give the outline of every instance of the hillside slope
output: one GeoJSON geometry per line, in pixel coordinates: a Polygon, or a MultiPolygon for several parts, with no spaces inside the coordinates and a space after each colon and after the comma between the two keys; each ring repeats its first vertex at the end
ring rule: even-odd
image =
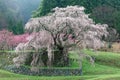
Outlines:
{"type": "Polygon", "coordinates": [[[33,11],[35,11],[38,7],[40,3],[41,0],[15,0],[17,5],[18,5],[19,10],[19,14],[22,16],[23,20],[23,21],[25,24],[28,20],[28,18],[29,20],[31,16],[33,11]]]}

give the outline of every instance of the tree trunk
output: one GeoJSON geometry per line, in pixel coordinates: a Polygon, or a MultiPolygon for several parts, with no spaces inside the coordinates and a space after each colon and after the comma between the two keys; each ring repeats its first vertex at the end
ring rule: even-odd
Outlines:
{"type": "Polygon", "coordinates": [[[39,53],[34,53],[33,55],[33,59],[31,63],[31,66],[38,66],[36,67],[40,66],[38,67],[44,67],[44,64],[41,58],[41,54],[39,53]]]}
{"type": "Polygon", "coordinates": [[[58,51],[54,51],[54,60],[53,65],[57,67],[62,67],[70,65],[69,64],[68,53],[67,49],[63,48],[65,47],[57,46],[56,50],[58,51]]]}
{"type": "Polygon", "coordinates": [[[63,51],[63,63],[64,61],[63,65],[65,66],[68,66],[69,64],[68,51],[69,50],[65,49],[63,51]]]}
{"type": "Polygon", "coordinates": [[[52,47],[50,46],[49,45],[47,49],[48,53],[48,58],[47,65],[48,67],[52,67],[53,66],[54,54],[53,52],[55,51],[52,51],[52,47]]]}
{"type": "Polygon", "coordinates": [[[32,69],[31,67],[31,71],[38,72],[39,72],[39,68],[42,67],[44,67],[44,64],[41,58],[41,54],[39,53],[34,53],[33,55],[33,59],[31,63],[32,69]]]}

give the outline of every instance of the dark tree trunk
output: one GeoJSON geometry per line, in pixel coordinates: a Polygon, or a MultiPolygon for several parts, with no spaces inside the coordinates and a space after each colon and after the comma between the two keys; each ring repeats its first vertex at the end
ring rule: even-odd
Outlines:
{"type": "Polygon", "coordinates": [[[26,59],[25,64],[26,65],[30,66],[32,61],[33,55],[33,53],[29,53],[31,54],[28,54],[26,59]]]}
{"type": "Polygon", "coordinates": [[[35,53],[34,52],[33,57],[31,64],[32,68],[31,66],[31,71],[38,72],[39,72],[39,67],[43,67],[44,65],[44,64],[41,58],[41,54],[39,53],[35,53]]]}
{"type": "Polygon", "coordinates": [[[50,67],[54,67],[52,66],[57,67],[62,67],[69,66],[69,63],[68,52],[67,48],[65,48],[61,46],[57,46],[54,48],[55,51],[52,52],[53,49],[50,48],[47,48],[50,50],[46,51],[47,50],[40,52],[42,53],[35,53],[33,54],[33,58],[31,64],[32,67],[44,67],[45,66],[50,67]]]}
{"type": "Polygon", "coordinates": [[[31,66],[36,66],[39,67],[37,66],[42,67],[44,66],[44,64],[41,58],[41,54],[39,53],[34,53],[33,55],[33,59],[31,63],[31,66]]]}
{"type": "Polygon", "coordinates": [[[45,67],[46,66],[47,67],[48,55],[47,51],[44,51],[41,57],[41,58],[43,62],[45,67]]]}
{"type": "Polygon", "coordinates": [[[65,47],[57,46],[56,50],[55,48],[56,51],[54,51],[54,60],[53,65],[57,67],[64,67],[69,65],[69,61],[67,49],[63,48],[65,47]]]}
{"type": "Polygon", "coordinates": [[[63,53],[63,57],[62,58],[64,63],[62,64],[65,66],[69,66],[69,62],[68,51],[66,48],[64,48],[63,53]]]}

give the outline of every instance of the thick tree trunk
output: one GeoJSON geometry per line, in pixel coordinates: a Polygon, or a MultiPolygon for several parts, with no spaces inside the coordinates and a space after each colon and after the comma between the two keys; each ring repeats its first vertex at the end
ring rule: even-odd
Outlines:
{"type": "Polygon", "coordinates": [[[44,64],[41,58],[41,54],[39,53],[34,53],[33,55],[33,59],[31,63],[32,69],[31,67],[31,71],[38,72],[39,72],[39,68],[42,67],[44,67],[44,64]]]}
{"type": "Polygon", "coordinates": [[[33,55],[33,59],[31,63],[31,66],[34,67],[45,67],[43,66],[51,67],[55,66],[56,67],[62,67],[70,65],[69,64],[68,54],[68,50],[66,48],[59,46],[57,46],[54,51],[51,50],[54,50],[50,47],[48,47],[46,53],[48,54],[44,56],[46,56],[46,59],[45,60],[42,58],[44,53],[43,54],[39,53],[34,53],[33,55]]]}
{"type": "Polygon", "coordinates": [[[34,53],[33,55],[33,59],[31,63],[31,66],[44,67],[44,64],[41,58],[41,54],[39,53],[34,53]]]}
{"type": "Polygon", "coordinates": [[[65,49],[63,51],[63,63],[64,61],[63,65],[65,66],[68,66],[69,64],[68,51],[69,50],[65,49]]]}
{"type": "Polygon", "coordinates": [[[54,51],[54,60],[53,65],[57,67],[62,67],[70,65],[69,64],[68,53],[67,49],[63,48],[65,47],[57,46],[56,50],[58,51],[54,51]]]}
{"type": "Polygon", "coordinates": [[[48,67],[52,67],[53,66],[54,54],[53,52],[55,51],[52,51],[52,47],[50,46],[49,45],[47,49],[48,53],[48,58],[47,65],[48,67]]]}

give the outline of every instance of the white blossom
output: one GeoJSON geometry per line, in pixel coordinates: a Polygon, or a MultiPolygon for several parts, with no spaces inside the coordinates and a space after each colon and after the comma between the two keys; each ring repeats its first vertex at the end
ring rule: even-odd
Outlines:
{"type": "MultiPolygon", "coordinates": [[[[73,43],[78,45],[82,47],[80,48],[87,48],[85,47],[96,49],[94,48],[99,48],[103,46],[104,42],[102,41],[102,37],[103,35],[106,36],[108,35],[108,33],[106,29],[108,26],[105,24],[95,24],[95,23],[90,17],[89,19],[89,15],[84,13],[84,7],[73,6],[69,6],[65,8],[58,8],[58,7],[53,9],[54,13],[51,13],[50,15],[37,18],[31,18],[25,26],[25,30],[29,32],[35,34],[30,36],[28,44],[27,42],[26,44],[27,46],[31,46],[35,48],[35,49],[39,49],[44,48],[44,47],[48,49],[48,54],[50,61],[52,57],[52,53],[51,52],[54,46],[58,46],[58,45],[64,48],[65,48],[73,43]],[[70,39],[70,36],[74,36],[74,38],[70,39]]],[[[25,47],[25,44],[24,45],[25,47]]]]}

